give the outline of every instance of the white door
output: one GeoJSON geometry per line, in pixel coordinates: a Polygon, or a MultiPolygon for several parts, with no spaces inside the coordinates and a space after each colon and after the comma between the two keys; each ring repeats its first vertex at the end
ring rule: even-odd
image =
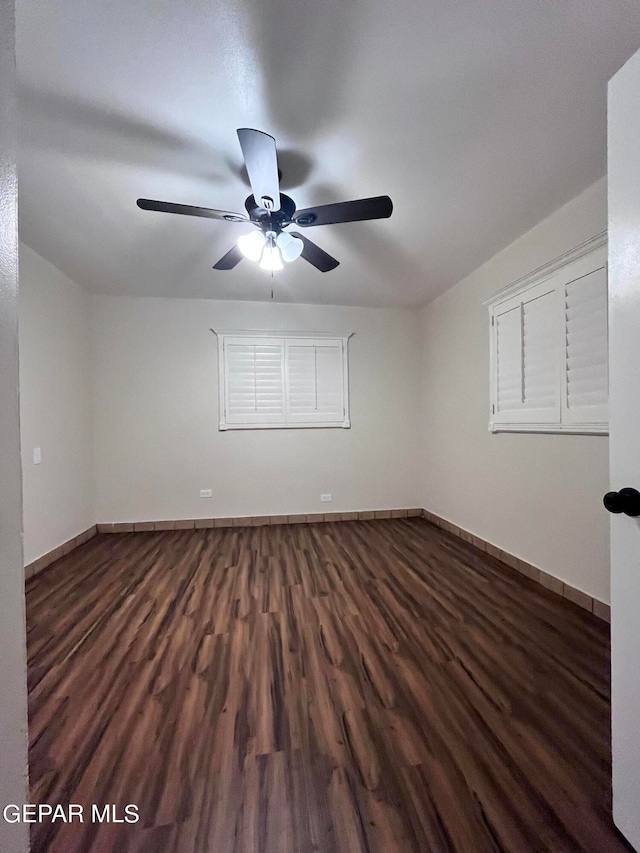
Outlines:
{"type": "MultiPolygon", "coordinates": [[[[610,412],[610,469],[612,490],[632,488],[640,491],[640,55],[638,51],[609,83],[608,154],[609,221],[610,412]]],[[[612,688],[613,810],[615,824],[636,849],[640,851],[640,518],[619,513],[611,516],[612,688]]],[[[633,513],[633,495],[626,505],[633,513]]]]}

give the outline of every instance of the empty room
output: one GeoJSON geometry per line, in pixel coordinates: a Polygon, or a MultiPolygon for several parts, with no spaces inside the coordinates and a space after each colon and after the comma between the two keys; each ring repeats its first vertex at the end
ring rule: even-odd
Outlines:
{"type": "Polygon", "coordinates": [[[106,3],[0,0],[0,612],[1,618],[0,853],[620,853],[640,849],[640,456],[638,452],[640,297],[640,8],[638,0],[401,0],[397,3],[117,0],[106,3]]]}

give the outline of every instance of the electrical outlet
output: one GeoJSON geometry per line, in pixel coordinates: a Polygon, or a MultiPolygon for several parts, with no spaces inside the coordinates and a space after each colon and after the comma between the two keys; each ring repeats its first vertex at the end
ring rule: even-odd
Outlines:
{"type": "Polygon", "coordinates": [[[200,492],[200,498],[212,498],[212,489],[201,489],[200,492]]]}
{"type": "Polygon", "coordinates": [[[331,502],[332,500],[332,495],[330,494],[322,494],[320,497],[321,502],[331,502]]]}

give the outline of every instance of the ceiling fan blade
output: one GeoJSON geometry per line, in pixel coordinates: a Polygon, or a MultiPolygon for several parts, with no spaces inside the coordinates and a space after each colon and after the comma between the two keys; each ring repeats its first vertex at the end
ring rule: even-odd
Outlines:
{"type": "Polygon", "coordinates": [[[141,198],[137,200],[137,204],[141,209],[207,218],[223,220],[231,222],[245,222],[249,221],[247,215],[227,211],[173,203],[141,198]]]}
{"type": "Polygon", "coordinates": [[[280,194],[276,146],[275,139],[270,135],[258,130],[247,128],[240,128],[237,132],[254,198],[257,204],[267,209],[276,211],[280,209],[280,194]]]}
{"type": "Polygon", "coordinates": [[[244,257],[240,249],[236,244],[213,266],[213,269],[220,270],[229,270],[234,268],[240,261],[244,257]]]}
{"type": "Polygon", "coordinates": [[[294,220],[296,224],[304,227],[338,223],[386,218],[391,216],[393,209],[393,204],[389,196],[379,196],[364,199],[324,205],[299,210],[295,213],[294,220]]]}
{"type": "Polygon", "coordinates": [[[289,232],[293,236],[298,238],[303,241],[304,247],[301,256],[303,258],[322,272],[330,271],[334,269],[339,265],[338,261],[318,246],[307,238],[296,232],[289,232]]]}

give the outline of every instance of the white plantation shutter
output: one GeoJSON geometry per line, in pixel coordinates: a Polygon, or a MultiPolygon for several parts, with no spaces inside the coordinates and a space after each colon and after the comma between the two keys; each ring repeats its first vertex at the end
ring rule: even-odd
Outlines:
{"type": "Polygon", "coordinates": [[[497,409],[499,413],[509,412],[520,408],[522,403],[522,312],[520,303],[501,313],[497,313],[495,318],[497,363],[497,409]]]}
{"type": "Polygon", "coordinates": [[[538,420],[552,414],[559,417],[558,359],[556,312],[557,297],[554,290],[523,300],[523,398],[523,408],[538,420]]]}
{"type": "Polygon", "coordinates": [[[554,289],[540,287],[507,301],[495,311],[493,316],[495,365],[495,388],[492,418],[495,422],[538,423],[560,418],[560,401],[558,379],[558,352],[557,297],[554,289]]]}
{"type": "Polygon", "coordinates": [[[284,365],[284,342],[275,340],[267,341],[253,341],[249,339],[225,342],[225,394],[226,423],[231,424],[274,423],[283,422],[285,418],[283,369],[284,365]]]}
{"type": "Polygon", "coordinates": [[[315,409],[316,393],[315,346],[295,345],[287,344],[287,373],[288,411],[295,415],[303,414],[315,409]]]}
{"type": "Polygon", "coordinates": [[[283,427],[349,427],[348,400],[347,337],[312,336],[303,334],[278,336],[267,332],[251,334],[217,332],[219,345],[220,429],[283,427]]]}
{"type": "Polygon", "coordinates": [[[564,285],[565,353],[565,369],[563,393],[563,416],[567,422],[598,422],[607,420],[608,384],[608,341],[606,268],[601,268],[564,285]]]}
{"type": "Polygon", "coordinates": [[[335,345],[323,344],[316,346],[316,384],[317,396],[316,403],[317,411],[325,417],[337,420],[342,420],[346,414],[344,407],[344,392],[343,381],[344,377],[343,364],[343,344],[340,340],[335,345]]]}
{"type": "Polygon", "coordinates": [[[288,340],[286,344],[287,408],[288,422],[313,423],[320,422],[337,423],[343,421],[345,415],[344,406],[342,340],[288,340]]]}
{"type": "Polygon", "coordinates": [[[489,307],[491,319],[491,401],[490,428],[494,431],[527,431],[593,433],[608,433],[608,340],[607,315],[606,234],[602,234],[508,286],[485,302],[489,307]]]}

